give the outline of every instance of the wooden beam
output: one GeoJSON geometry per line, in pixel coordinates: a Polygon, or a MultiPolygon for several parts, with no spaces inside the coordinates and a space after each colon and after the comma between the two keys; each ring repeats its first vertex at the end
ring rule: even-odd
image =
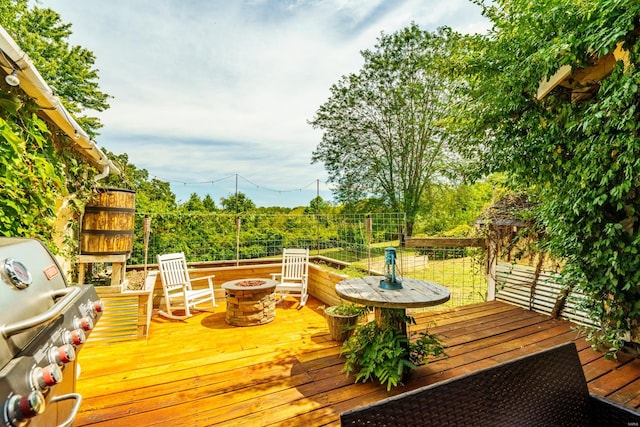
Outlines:
{"type": "Polygon", "coordinates": [[[540,81],[539,86],[536,97],[539,100],[543,98],[552,90],[558,85],[571,75],[572,68],[568,65],[564,65],[557,70],[553,75],[546,80],[540,81]]]}
{"type": "Polygon", "coordinates": [[[622,42],[617,44],[614,52],[600,57],[594,65],[576,70],[572,75],[572,66],[566,65],[559,68],[552,76],[545,80],[540,81],[536,97],[539,100],[543,98],[556,87],[559,85],[572,89],[575,93],[575,97],[572,96],[572,101],[575,102],[590,97],[589,91],[591,87],[597,84],[611,73],[617,61],[623,61],[626,70],[630,65],[629,52],[622,48],[622,42]]]}

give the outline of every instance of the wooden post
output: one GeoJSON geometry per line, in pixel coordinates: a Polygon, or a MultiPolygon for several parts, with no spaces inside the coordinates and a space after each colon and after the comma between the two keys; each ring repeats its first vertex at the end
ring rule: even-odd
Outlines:
{"type": "Polygon", "coordinates": [[[236,266],[239,266],[239,253],[240,237],[241,219],[240,217],[236,217],[236,266]]]}
{"type": "Polygon", "coordinates": [[[494,301],[496,294],[496,284],[497,262],[498,252],[497,241],[491,239],[487,239],[488,241],[486,246],[487,250],[487,286],[486,301],[494,301]]]}
{"type": "Polygon", "coordinates": [[[371,273],[371,254],[372,232],[372,221],[371,216],[369,213],[366,217],[365,221],[365,225],[367,238],[367,248],[368,252],[367,257],[368,262],[367,267],[367,271],[371,273]]]}

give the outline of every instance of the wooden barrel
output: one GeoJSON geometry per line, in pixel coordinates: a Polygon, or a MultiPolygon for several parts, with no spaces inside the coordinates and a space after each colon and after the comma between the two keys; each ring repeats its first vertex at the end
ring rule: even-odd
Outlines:
{"type": "Polygon", "coordinates": [[[130,190],[110,188],[100,188],[93,199],[86,205],[82,221],[82,227],[80,235],[80,253],[88,255],[115,255],[130,254],[133,246],[135,203],[135,192],[130,190]]]}

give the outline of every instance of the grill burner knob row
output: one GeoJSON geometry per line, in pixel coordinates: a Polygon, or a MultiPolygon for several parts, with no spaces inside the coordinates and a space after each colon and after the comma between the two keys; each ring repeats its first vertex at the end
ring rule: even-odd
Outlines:
{"type": "Polygon", "coordinates": [[[32,381],[35,387],[42,391],[59,383],[62,381],[63,377],[62,371],[58,365],[54,364],[51,364],[43,368],[38,367],[33,370],[32,375],[32,381]]]}
{"type": "Polygon", "coordinates": [[[10,425],[14,427],[20,427],[26,425],[27,420],[36,416],[44,412],[46,406],[44,397],[40,391],[33,391],[26,396],[16,395],[12,396],[5,404],[5,415],[9,421],[10,425]]]}
{"type": "Polygon", "coordinates": [[[69,344],[66,344],[59,347],[51,349],[50,356],[50,362],[59,366],[62,366],[73,361],[75,358],[75,351],[73,346],[69,344]]]}

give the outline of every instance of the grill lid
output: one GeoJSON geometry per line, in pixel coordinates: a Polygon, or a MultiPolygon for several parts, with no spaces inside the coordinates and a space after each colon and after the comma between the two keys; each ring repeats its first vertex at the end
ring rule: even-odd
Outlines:
{"type": "MultiPolygon", "coordinates": [[[[42,326],[29,327],[30,319],[39,318],[46,323],[46,319],[42,319],[43,313],[50,313],[55,304],[64,304],[63,298],[67,285],[60,268],[55,259],[42,243],[35,239],[11,238],[0,238],[0,367],[4,367],[18,352],[25,347],[36,337],[42,326]],[[21,326],[8,332],[7,326],[21,326]]],[[[38,326],[43,322],[37,322],[38,326]]]]}

